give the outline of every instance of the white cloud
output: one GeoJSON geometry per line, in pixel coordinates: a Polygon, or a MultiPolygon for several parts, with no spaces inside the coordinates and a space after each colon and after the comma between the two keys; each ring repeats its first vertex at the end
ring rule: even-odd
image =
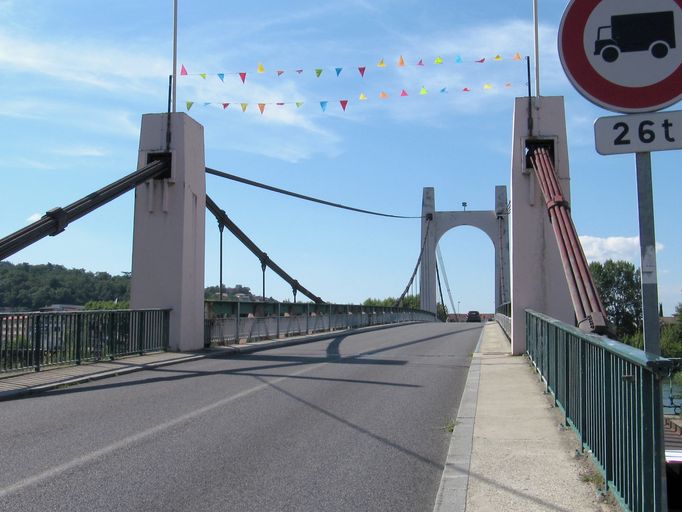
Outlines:
{"type": "MultiPolygon", "coordinates": [[[[602,262],[608,259],[628,261],[639,266],[640,254],[639,237],[621,237],[615,236],[602,238],[585,235],[581,235],[579,238],[588,261],[598,261],[602,262]]],[[[656,243],[657,253],[664,249],[663,244],[656,243]]]]}
{"type": "Polygon", "coordinates": [[[39,213],[34,213],[26,219],[26,222],[29,223],[33,223],[41,219],[42,217],[43,216],[39,213]]]}
{"type": "Polygon", "coordinates": [[[55,155],[71,157],[100,157],[105,156],[109,153],[102,149],[94,147],[77,146],[75,147],[69,147],[57,148],[52,151],[55,155]]]}

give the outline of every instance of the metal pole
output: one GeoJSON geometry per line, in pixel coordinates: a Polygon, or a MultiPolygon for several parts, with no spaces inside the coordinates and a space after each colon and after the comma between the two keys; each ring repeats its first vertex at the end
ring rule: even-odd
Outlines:
{"type": "Polygon", "coordinates": [[[172,92],[172,112],[175,113],[176,111],[176,95],[177,73],[177,32],[178,4],[178,0],[174,0],[173,15],[173,49],[172,92]]]}
{"type": "Polygon", "coordinates": [[[640,270],[641,275],[642,309],[643,319],[644,351],[652,354],[660,355],[657,278],[656,261],[656,252],[651,163],[650,152],[636,153],[636,156],[640,242],[641,264],[640,270]]]}
{"type": "Polygon", "coordinates": [[[534,35],[535,57],[535,89],[536,97],[540,98],[540,75],[539,68],[540,64],[539,57],[539,30],[538,7],[538,0],[534,0],[533,6],[534,28],[534,35]]]}
{"type": "Polygon", "coordinates": [[[266,268],[267,268],[265,260],[261,260],[262,276],[262,295],[264,303],[266,299],[266,288],[265,284],[266,274],[266,268]]]}

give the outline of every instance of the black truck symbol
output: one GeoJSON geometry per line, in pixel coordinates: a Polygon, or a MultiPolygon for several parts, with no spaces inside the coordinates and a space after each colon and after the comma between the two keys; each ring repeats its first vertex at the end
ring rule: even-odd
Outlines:
{"type": "Polygon", "coordinates": [[[600,55],[607,62],[615,62],[622,52],[649,51],[655,58],[662,59],[668,54],[669,50],[676,47],[674,16],[674,11],[643,13],[611,16],[611,25],[599,27],[595,47],[594,55],[600,55]]]}

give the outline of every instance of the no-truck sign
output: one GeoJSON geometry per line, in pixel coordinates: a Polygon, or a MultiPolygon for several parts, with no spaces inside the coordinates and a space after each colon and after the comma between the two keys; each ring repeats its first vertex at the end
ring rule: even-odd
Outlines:
{"type": "Polygon", "coordinates": [[[563,67],[569,79],[576,89],[591,102],[609,110],[628,113],[651,112],[667,107],[682,99],[682,0],[571,0],[563,16],[559,32],[559,53],[563,67]]]}

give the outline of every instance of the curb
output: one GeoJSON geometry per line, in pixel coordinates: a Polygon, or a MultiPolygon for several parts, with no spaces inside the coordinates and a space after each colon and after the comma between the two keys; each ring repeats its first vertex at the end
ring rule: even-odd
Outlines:
{"type": "Polygon", "coordinates": [[[486,328],[485,324],[481,331],[475,351],[471,361],[466,383],[459,406],[454,429],[434,506],[433,512],[465,512],[466,504],[472,448],[480,375],[481,359],[475,355],[479,353],[486,328]]]}

